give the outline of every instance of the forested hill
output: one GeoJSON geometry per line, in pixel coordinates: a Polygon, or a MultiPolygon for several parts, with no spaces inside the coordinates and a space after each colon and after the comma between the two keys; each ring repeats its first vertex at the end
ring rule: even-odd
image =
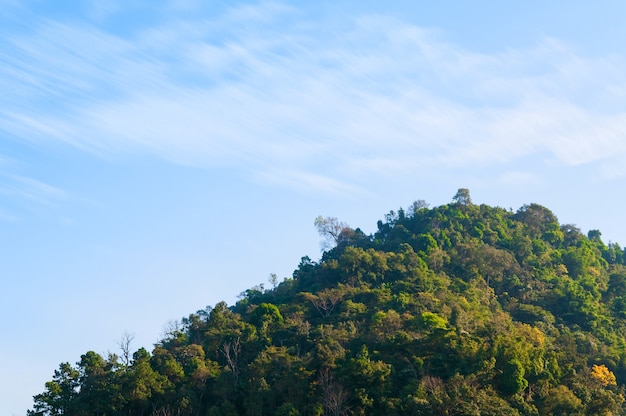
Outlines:
{"type": "Polygon", "coordinates": [[[107,357],[88,351],[76,364],[62,363],[42,393],[35,396],[31,415],[529,415],[624,415],[624,386],[626,382],[626,255],[618,244],[604,244],[597,229],[584,235],[574,225],[562,225],[549,209],[533,203],[514,211],[472,203],[468,190],[460,189],[450,204],[431,208],[422,201],[386,215],[373,236],[331,218],[318,218],[314,223],[329,243],[319,263],[304,257],[292,278],[274,282],[270,291],[259,287],[247,290],[232,308],[223,302],[185,317],[151,352],[141,349],[107,357]]]}

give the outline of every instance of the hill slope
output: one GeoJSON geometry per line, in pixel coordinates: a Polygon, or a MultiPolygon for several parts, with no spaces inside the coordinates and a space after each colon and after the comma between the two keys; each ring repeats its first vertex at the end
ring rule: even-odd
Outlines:
{"type": "Polygon", "coordinates": [[[623,387],[626,382],[626,253],[616,244],[604,245],[599,231],[591,230],[586,237],[573,225],[561,225],[550,210],[534,203],[514,212],[484,205],[473,205],[468,190],[460,189],[452,203],[430,209],[420,200],[409,209],[387,214],[370,237],[331,218],[315,220],[319,230],[332,244],[318,263],[304,257],[294,275],[271,289],[249,288],[239,302],[230,309],[224,302],[190,315],[150,352],[142,348],[132,355],[103,357],[91,351],[84,354],[76,365],[61,364],[43,393],[37,395],[31,415],[520,415],[607,415],[624,413],[623,387]]]}

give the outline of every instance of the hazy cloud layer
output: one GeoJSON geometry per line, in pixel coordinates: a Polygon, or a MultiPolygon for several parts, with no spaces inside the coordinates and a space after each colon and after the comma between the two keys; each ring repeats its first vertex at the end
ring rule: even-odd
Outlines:
{"type": "MultiPolygon", "coordinates": [[[[0,85],[4,92],[0,102],[0,129],[19,140],[55,140],[104,155],[150,152],[170,162],[198,166],[227,166],[243,169],[252,179],[288,187],[311,187],[332,192],[358,192],[370,175],[410,174],[427,166],[462,167],[502,165],[533,154],[547,154],[553,163],[569,166],[598,164],[597,172],[608,177],[626,176],[626,125],[624,56],[584,57],[561,41],[549,38],[530,48],[485,55],[450,44],[435,32],[383,16],[359,16],[337,23],[323,17],[311,22],[300,11],[274,2],[231,9],[215,20],[189,12],[196,6],[192,0],[168,3],[167,10],[175,18],[135,30],[131,39],[118,37],[97,22],[118,11],[115,2],[92,4],[93,25],[76,25],[68,21],[36,19],[33,33],[16,35],[4,33],[1,41],[9,52],[0,57],[0,85]]],[[[531,182],[539,180],[537,173],[514,171],[498,179],[506,182],[518,177],[531,182]]]]}

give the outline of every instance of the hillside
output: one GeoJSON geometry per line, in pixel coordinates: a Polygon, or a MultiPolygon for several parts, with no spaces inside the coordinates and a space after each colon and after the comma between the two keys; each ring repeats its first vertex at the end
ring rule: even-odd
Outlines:
{"type": "Polygon", "coordinates": [[[272,282],[273,289],[251,288],[230,308],[223,302],[185,317],[150,353],[146,349],[103,357],[93,352],[86,352],[75,365],[63,362],[35,400],[29,415],[555,415],[623,415],[626,376],[626,254],[618,244],[604,244],[597,229],[585,235],[573,225],[561,224],[549,209],[532,203],[515,211],[472,203],[468,189],[460,189],[450,204],[430,208],[422,201],[384,216],[375,234],[367,235],[332,218],[318,218],[314,223],[329,245],[318,263],[304,257],[290,279],[272,282]]]}

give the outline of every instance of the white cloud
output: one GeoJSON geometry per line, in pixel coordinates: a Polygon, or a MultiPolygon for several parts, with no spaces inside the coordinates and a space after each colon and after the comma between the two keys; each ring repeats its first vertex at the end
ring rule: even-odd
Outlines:
{"type": "Polygon", "coordinates": [[[306,191],[307,193],[340,194],[353,196],[360,195],[368,195],[367,189],[360,188],[325,175],[302,171],[303,170],[293,170],[267,169],[256,172],[254,179],[261,183],[290,188],[296,191],[306,191]]]}
{"type": "Polygon", "coordinates": [[[16,190],[17,193],[24,198],[32,200],[41,204],[50,205],[56,200],[61,199],[65,197],[65,192],[58,188],[47,183],[31,178],[23,176],[13,176],[12,179],[18,186],[16,190]]]}
{"type": "MultiPolygon", "coordinates": [[[[606,111],[623,100],[626,77],[621,66],[624,57],[589,58],[580,56],[561,42],[549,38],[534,48],[491,55],[475,53],[439,40],[436,33],[403,22],[378,16],[360,18],[325,33],[325,21],[308,22],[296,11],[275,2],[233,9],[221,20],[200,15],[194,20],[179,20],[141,31],[135,39],[123,39],[95,28],[42,21],[32,37],[13,39],[11,51],[0,74],[10,80],[12,87],[0,102],[0,129],[24,139],[57,140],[97,152],[150,152],[172,162],[200,166],[222,165],[235,166],[271,183],[343,191],[361,189],[368,176],[417,172],[425,166],[463,167],[500,165],[537,153],[549,152],[557,162],[567,166],[605,162],[599,172],[612,176],[626,174],[612,167],[626,160],[626,110],[621,104],[615,112],[606,111]],[[275,18],[292,21],[279,33],[273,25],[275,18]]],[[[518,173],[509,177],[531,178],[518,173]]]]}
{"type": "Polygon", "coordinates": [[[519,171],[511,171],[503,174],[498,178],[498,182],[503,185],[507,187],[517,188],[521,186],[527,186],[531,185],[535,186],[543,183],[542,179],[536,174],[531,172],[519,171]]]}
{"type": "Polygon", "coordinates": [[[87,8],[88,15],[94,20],[101,21],[110,17],[114,15],[118,12],[122,10],[122,4],[117,0],[90,0],[85,3],[87,8]]]}
{"type": "Polygon", "coordinates": [[[9,222],[16,222],[20,220],[22,212],[25,210],[32,212],[40,211],[48,211],[52,208],[58,207],[60,202],[65,201],[69,195],[61,189],[46,182],[24,175],[8,173],[0,175],[0,221],[9,222]]]}

